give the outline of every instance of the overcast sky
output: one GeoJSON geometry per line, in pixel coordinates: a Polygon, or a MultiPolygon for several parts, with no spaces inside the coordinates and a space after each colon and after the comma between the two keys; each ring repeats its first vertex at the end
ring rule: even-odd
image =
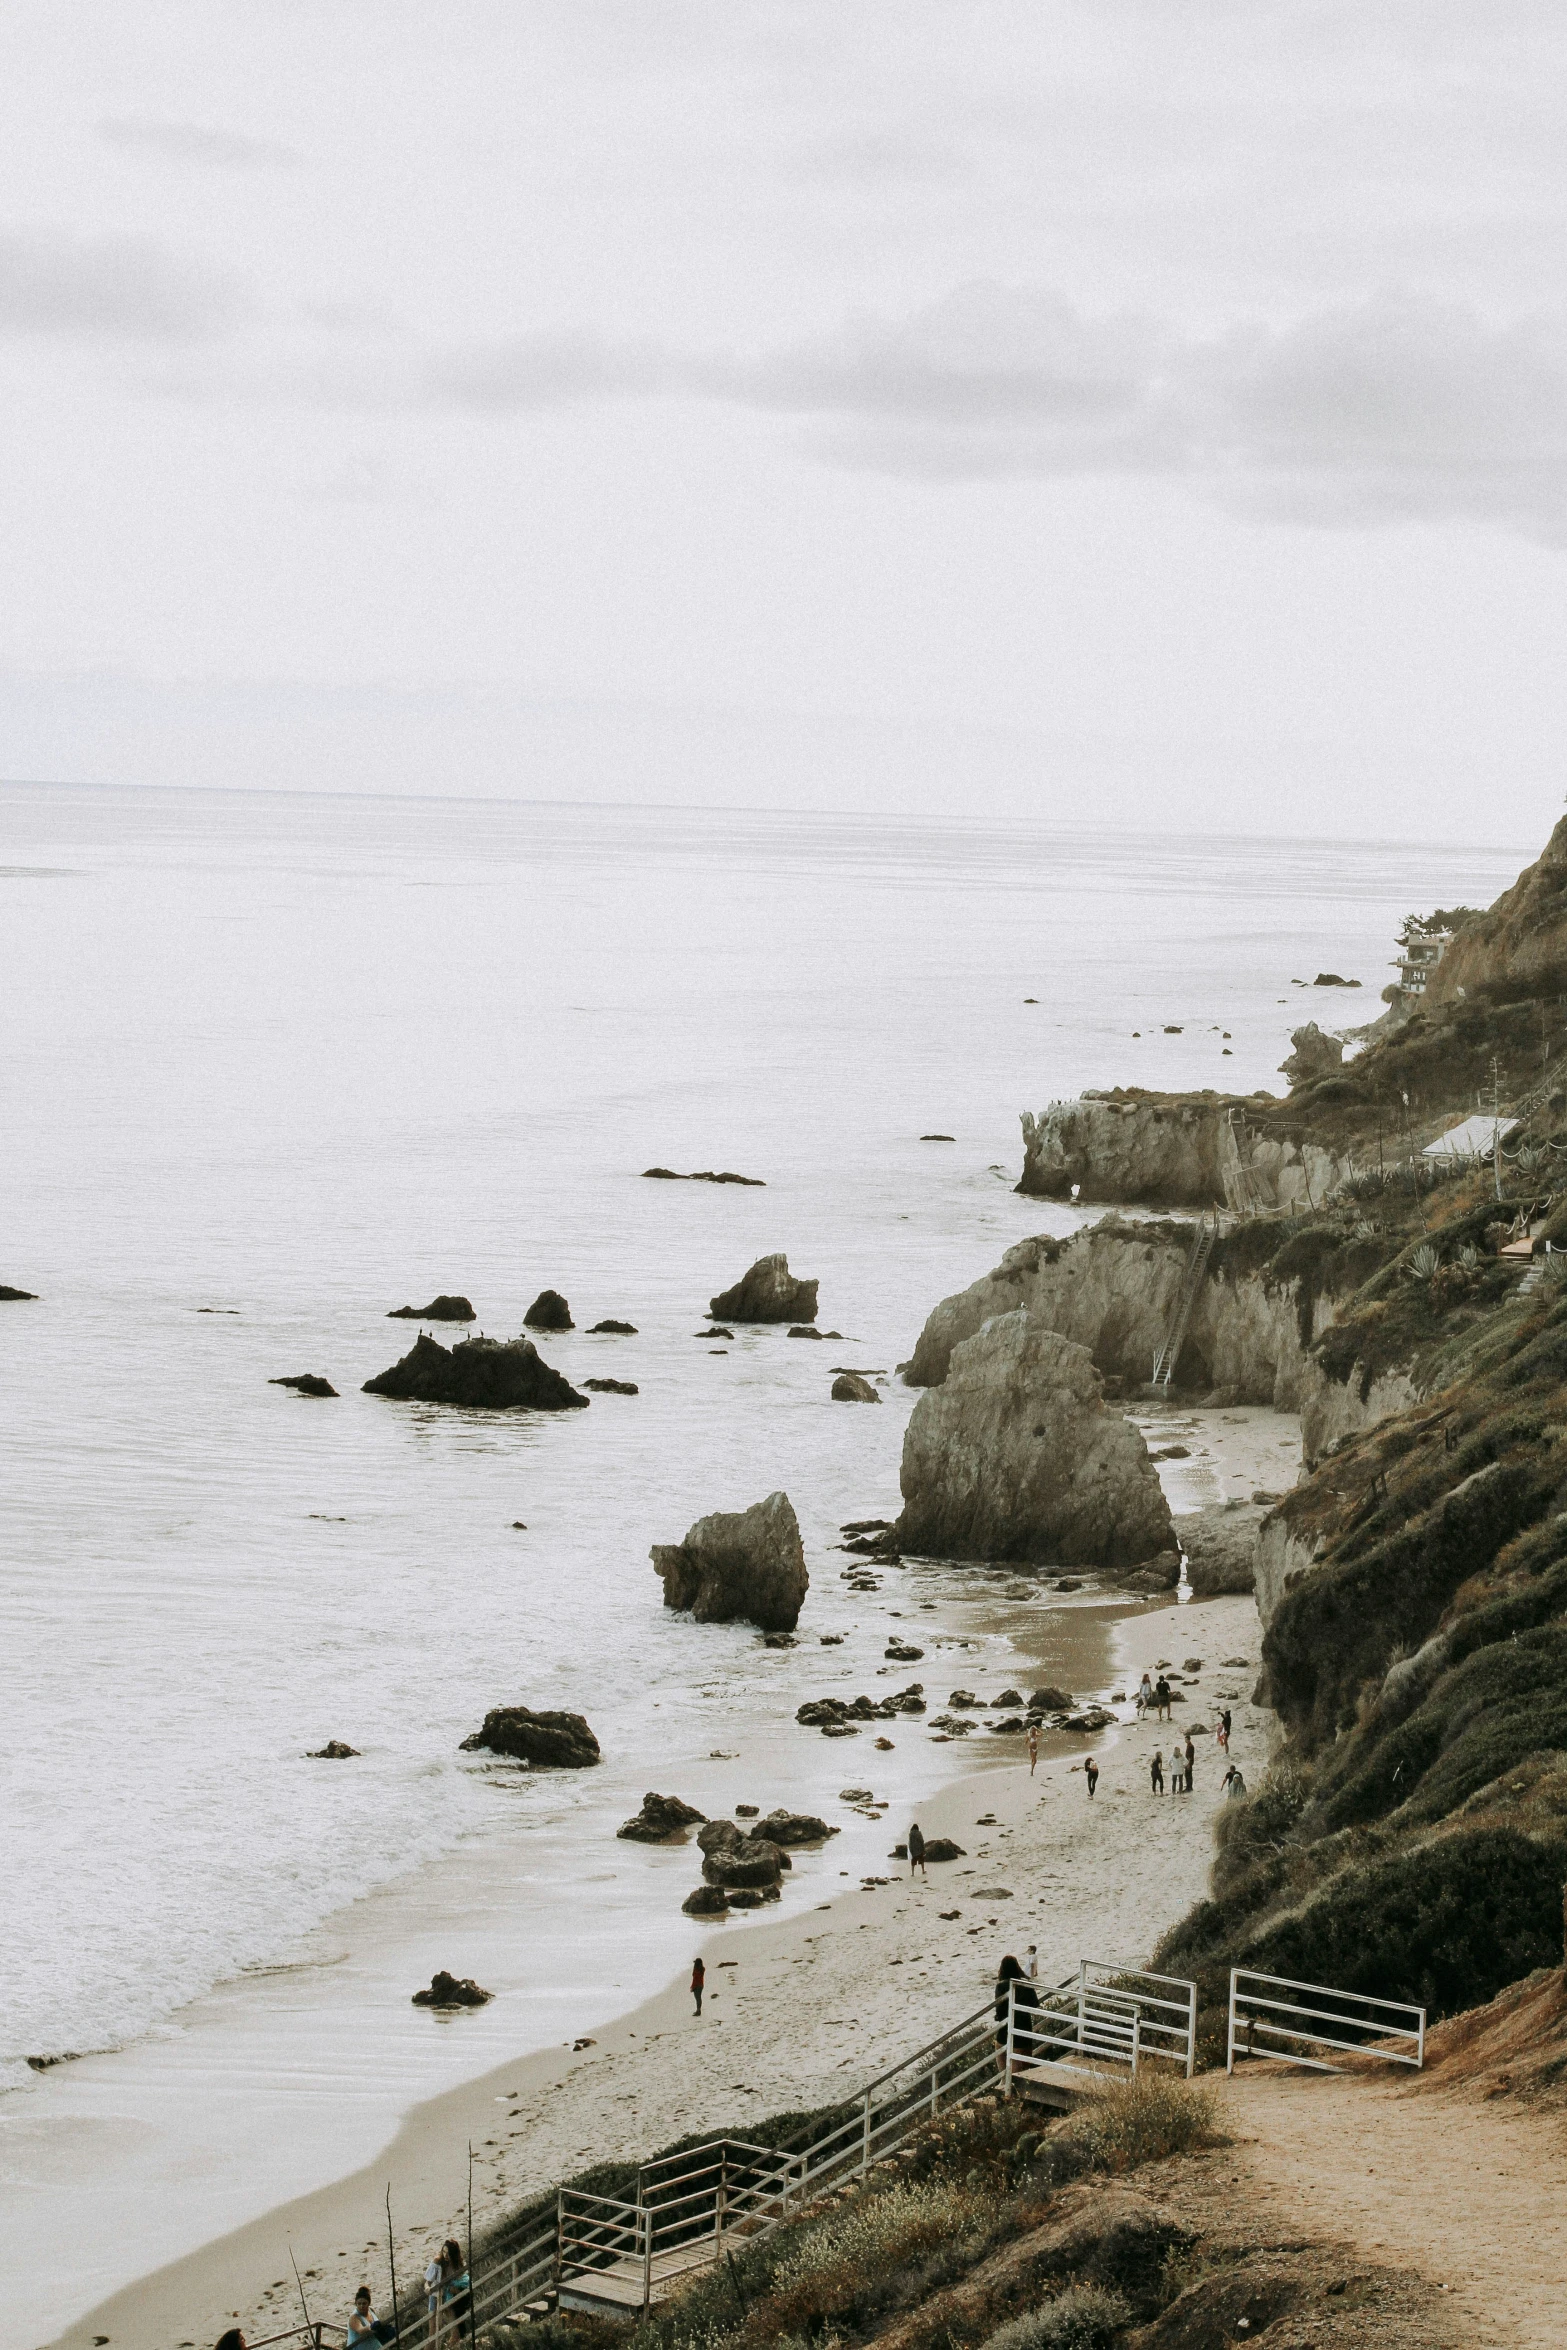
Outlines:
{"type": "Polygon", "coordinates": [[[0,16],[1,774],[23,777],[885,809],[1532,842],[1558,813],[1567,779],[1567,21],[1558,5],[945,0],[562,0],[13,0],[0,16]]]}

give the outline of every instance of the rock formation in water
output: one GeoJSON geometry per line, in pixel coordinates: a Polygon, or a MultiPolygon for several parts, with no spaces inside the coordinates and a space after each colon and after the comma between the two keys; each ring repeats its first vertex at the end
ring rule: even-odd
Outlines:
{"type": "Polygon", "coordinates": [[[644,1178],[668,1181],[686,1181],[759,1188],[766,1187],[763,1179],[749,1178],[732,1171],[701,1171],[685,1174],[660,1166],[644,1169],[644,1178]]]}
{"type": "Polygon", "coordinates": [[[1114,1568],[1133,1568],[1171,1545],[1170,1512],[1140,1432],[1120,1413],[1105,1407],[1102,1383],[1088,1352],[1019,1310],[996,1318],[953,1350],[945,1383],[922,1394],[906,1431],[900,1477],[905,1506],[895,1529],[900,1548],[930,1556],[985,1560],[1026,1560],[1114,1568]]]}
{"type": "Polygon", "coordinates": [[[618,1838],[646,1842],[663,1842],[683,1833],[688,1826],[702,1824],[707,1816],[681,1799],[649,1791],[644,1796],[640,1812],[624,1822],[617,1832],[618,1838]]]}
{"type": "Polygon", "coordinates": [[[1292,1032],[1291,1041],[1293,1049],[1280,1068],[1280,1073],[1289,1079],[1292,1090],[1309,1085],[1322,1078],[1337,1074],[1343,1066],[1344,1043],[1341,1038],[1323,1032],[1313,1020],[1292,1032]]]}
{"type": "Polygon", "coordinates": [[[816,1816],[776,1809],[764,1818],[756,1819],[748,1830],[750,1836],[783,1848],[823,1842],[840,1831],[816,1816]]]}
{"type": "Polygon", "coordinates": [[[574,1768],[597,1764],[600,1759],[599,1742],[582,1715],[566,1711],[537,1712],[520,1705],[490,1709],[480,1729],[461,1743],[460,1751],[489,1751],[539,1767],[574,1768]]]}
{"type": "Polygon", "coordinates": [[[0,1302],[37,1302],[35,1294],[16,1287],[0,1284],[0,1302]]]}
{"type": "Polygon", "coordinates": [[[301,1374],[272,1378],[267,1382],[294,1390],[302,1395],[314,1397],[337,1397],[338,1391],[323,1376],[312,1374],[301,1374]]]}
{"type": "Polygon", "coordinates": [[[564,1332],[575,1328],[568,1303],[560,1293],[552,1289],[544,1289],[527,1309],[523,1319],[526,1327],[549,1332],[564,1332]]]}
{"type": "Polygon", "coordinates": [[[360,1759],[360,1751],[343,1741],[331,1739],[320,1750],[311,1750],[305,1759],[360,1759]]]}
{"type": "Polygon", "coordinates": [[[809,1582],[797,1519],[786,1494],[777,1492],[740,1513],[715,1513],[693,1524],[682,1543],[652,1546],[650,1557],[664,1584],[665,1607],[690,1612],[701,1622],[747,1621],[766,1631],[793,1631],[809,1582]]]}
{"type": "Polygon", "coordinates": [[[437,1970],[429,1987],[412,1995],[412,2003],[424,2007],[438,2009],[472,2008],[488,2003],[494,1994],[482,1988],[471,1978],[456,1978],[444,1970],[437,1970]]]}
{"type": "Polygon", "coordinates": [[[386,1318],[463,1322],[475,1320],[475,1309],[465,1296],[441,1294],[423,1308],[406,1307],[391,1310],[386,1318]]]}
{"type": "Polygon", "coordinates": [[[364,1383],[363,1391],[401,1399],[487,1409],[532,1409],[552,1411],[587,1407],[587,1398],[540,1358],[530,1340],[495,1341],[479,1337],[460,1342],[449,1351],[422,1332],[411,1351],[387,1371],[364,1383]]]}
{"type": "Polygon", "coordinates": [[[589,1335],[609,1334],[616,1335],[638,1335],[636,1326],[622,1320],[610,1318],[602,1320],[590,1327],[589,1335]]]}
{"type": "Polygon", "coordinates": [[[881,1389],[873,1387],[860,1371],[840,1371],[832,1384],[832,1399],[834,1403],[881,1403],[881,1389]]]}
{"type": "Polygon", "coordinates": [[[1186,1557],[1187,1577],[1194,1595],[1199,1598],[1251,1592],[1255,1588],[1260,1530],[1267,1512],[1260,1506],[1234,1500],[1175,1518],[1174,1527],[1186,1557]]]}
{"type": "Polygon", "coordinates": [[[629,1396],[638,1395],[639,1389],[637,1383],[606,1377],[586,1378],[582,1384],[589,1392],[610,1393],[629,1396]]]}
{"type": "Polygon", "coordinates": [[[797,1280],[790,1275],[786,1255],[779,1253],[759,1258],[735,1286],[711,1299],[708,1311],[715,1320],[736,1322],[802,1324],[816,1321],[818,1280],[797,1280]]]}

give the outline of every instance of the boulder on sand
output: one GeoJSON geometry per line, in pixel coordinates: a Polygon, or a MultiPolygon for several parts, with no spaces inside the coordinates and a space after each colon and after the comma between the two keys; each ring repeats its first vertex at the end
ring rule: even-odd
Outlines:
{"type": "Polygon", "coordinates": [[[573,1329],[574,1325],[568,1303],[562,1295],[553,1289],[544,1289],[534,1301],[523,1317],[525,1327],[546,1331],[561,1332],[573,1329]]]}
{"type": "Polygon", "coordinates": [[[479,1337],[462,1341],[449,1350],[422,1332],[411,1351],[390,1369],[364,1383],[364,1392],[402,1399],[488,1409],[528,1408],[551,1411],[588,1407],[587,1398],[576,1391],[564,1377],[542,1361],[530,1340],[497,1341],[479,1337]]]}
{"type": "Polygon", "coordinates": [[[641,1812],[623,1823],[617,1832],[618,1838],[648,1842],[664,1841],[683,1832],[686,1827],[703,1822],[706,1816],[680,1799],[649,1791],[644,1796],[641,1812]]]}
{"type": "Polygon", "coordinates": [[[292,1389],[305,1396],[336,1398],[339,1392],[323,1377],[312,1373],[271,1378],[268,1383],[292,1389]]]}
{"type": "Polygon", "coordinates": [[[492,1709],[486,1716],[480,1730],[461,1742],[460,1752],[486,1750],[540,1767],[583,1767],[600,1762],[600,1744],[581,1714],[563,1711],[535,1712],[521,1705],[492,1709]]]}
{"type": "Polygon", "coordinates": [[[714,1319],[724,1321],[797,1324],[816,1321],[818,1280],[797,1280],[790,1275],[786,1256],[780,1252],[757,1260],[735,1286],[711,1298],[708,1311],[714,1319]]]}
{"type": "Polygon", "coordinates": [[[845,1371],[839,1374],[833,1381],[830,1393],[832,1400],[877,1403],[881,1401],[880,1393],[869,1380],[857,1373],[845,1371]]]}
{"type": "Polygon", "coordinates": [[[949,1838],[942,1837],[928,1840],[925,1845],[925,1857],[927,1861],[948,1862],[965,1857],[965,1850],[949,1838]]]}
{"type": "Polygon", "coordinates": [[[797,1519],[786,1494],[778,1491],[740,1513],[715,1513],[694,1523],[681,1544],[653,1544],[649,1556],[663,1580],[665,1607],[690,1611],[699,1622],[747,1621],[766,1631],[793,1631],[809,1582],[797,1519]]]}
{"type": "Polygon", "coordinates": [[[922,1393],[906,1429],[900,1474],[905,1506],[893,1533],[899,1549],[929,1556],[1124,1568],[1149,1559],[1172,1543],[1170,1511],[1142,1434],[1121,1412],[1105,1408],[1102,1383],[1088,1350],[1039,1323],[1022,1308],[989,1319],[975,1335],[953,1348],[946,1382],[922,1393]]]}
{"type": "Polygon", "coordinates": [[[1148,1594],[1155,1594],[1175,1589],[1180,1583],[1181,1554],[1172,1548],[1142,1562],[1131,1571],[1122,1573],[1119,1579],[1124,1588],[1148,1594]]]}
{"type": "Polygon", "coordinates": [[[765,1841],[745,1840],[736,1847],[718,1846],[704,1854],[702,1872],[705,1882],[723,1887],[727,1892],[735,1888],[762,1889],[778,1885],[783,1868],[791,1865],[780,1849],[765,1841]]]}
{"type": "Polygon", "coordinates": [[[756,1820],[747,1833],[753,1838],[766,1841],[780,1848],[822,1842],[841,1831],[815,1816],[794,1813],[778,1808],[765,1818],[756,1820]]]}
{"type": "Polygon", "coordinates": [[[1267,1513],[1264,1506],[1235,1501],[1180,1516],[1174,1520],[1175,1532],[1186,1554],[1188,1579],[1195,1597],[1248,1593],[1254,1589],[1261,1523],[1267,1513]]]}
{"type": "Polygon", "coordinates": [[[485,2004],[493,1997],[492,1993],[482,1988],[471,1978],[456,1978],[444,1970],[437,1970],[428,1989],[412,1994],[412,2004],[438,2009],[472,2008],[485,2004]]]}
{"type": "Polygon", "coordinates": [[[464,1322],[475,1320],[475,1309],[465,1296],[440,1294],[423,1308],[409,1306],[391,1310],[386,1318],[464,1322]]]}

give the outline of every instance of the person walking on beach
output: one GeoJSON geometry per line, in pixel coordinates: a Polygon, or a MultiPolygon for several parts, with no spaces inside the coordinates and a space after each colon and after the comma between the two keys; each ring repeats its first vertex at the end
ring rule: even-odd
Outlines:
{"type": "Polygon", "coordinates": [[[1194,1777],[1195,1749],[1194,1741],[1190,1731],[1187,1732],[1184,1748],[1185,1780],[1185,1792],[1189,1794],[1193,1791],[1194,1777]]]}
{"type": "Polygon", "coordinates": [[[701,2016],[705,1978],[705,1966],[702,1958],[699,1954],[694,1960],[690,1982],[690,1988],[694,2001],[694,2012],[697,2017],[701,2016]]]}
{"type": "Polygon", "coordinates": [[[1137,1710],[1139,1719],[1145,1718],[1147,1710],[1154,1704],[1154,1691],[1149,1673],[1146,1668],[1142,1675],[1136,1699],[1137,1710]]]}
{"type": "Polygon", "coordinates": [[[1228,1713],[1222,1713],[1215,1729],[1215,1741],[1222,1753],[1227,1755],[1229,1742],[1228,1713]]]}
{"type": "Polygon", "coordinates": [[[1023,1963],[1025,1974],[1030,1981],[1037,1981],[1038,1973],[1038,1963],[1037,1946],[1030,1944],[1027,1949],[1023,1963]]]}
{"type": "Polygon", "coordinates": [[[1151,1791],[1156,1795],[1162,1795],[1164,1791],[1164,1776],[1162,1751],[1156,1749],[1151,1759],[1150,1766],[1151,1791]]]}
{"type": "Polygon", "coordinates": [[[1247,1792],[1244,1777],[1232,1761],[1221,1784],[1221,1788],[1227,1800],[1235,1800],[1244,1798],[1247,1792]]]}
{"type": "Polygon", "coordinates": [[[1034,1775],[1037,1765],[1039,1746],[1039,1730],[1037,1722],[1030,1722],[1027,1734],[1027,1747],[1031,1779],[1034,1775]]]}
{"type": "Polygon", "coordinates": [[[1171,1709],[1171,1687],[1162,1672],[1155,1687],[1155,1694],[1157,1718],[1162,1719],[1169,1718],[1171,1709]]]}
{"type": "Polygon", "coordinates": [[[925,1840],[917,1822],[912,1824],[908,1832],[907,1845],[911,1880],[917,1868],[928,1879],[928,1872],[925,1859],[925,1840]]]}
{"type": "Polygon", "coordinates": [[[1099,1767],[1095,1759],[1090,1755],[1086,1760],[1084,1766],[1088,1795],[1091,1799],[1095,1793],[1099,1776],[1099,1767]]]}

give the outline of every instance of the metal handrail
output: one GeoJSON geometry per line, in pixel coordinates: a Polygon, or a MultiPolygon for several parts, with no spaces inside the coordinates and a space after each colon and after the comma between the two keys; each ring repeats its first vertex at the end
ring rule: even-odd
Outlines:
{"type": "Polygon", "coordinates": [[[1256,2045],[1258,2031],[1274,2039],[1377,2057],[1388,2062],[1423,2070],[1427,2009],[1412,2003],[1265,1974],[1258,1970],[1230,1969],[1226,2071],[1233,2074],[1236,2056],[1267,2058],[1329,2073],[1342,2069],[1323,2059],[1296,2053],[1293,2048],[1256,2045]],[[1329,1999],[1384,2011],[1386,2015],[1414,2018],[1413,2023],[1401,2023],[1269,1996],[1270,1991],[1305,1992],[1312,2000],[1329,1999]],[[1295,2028],[1298,2023],[1336,2025],[1340,2031],[1360,2031],[1368,2036],[1360,2039],[1339,2038],[1329,2031],[1295,2028]],[[1384,2043],[1390,2041],[1414,2042],[1413,2054],[1384,2043]],[[1269,1986],[1269,1991],[1242,1988],[1243,1984],[1269,1986]],[[1237,2026],[1245,2024],[1244,2045],[1238,2039],[1237,2026]],[[1289,2017],[1291,2022],[1273,2021],[1273,2017],[1289,2017]]]}
{"type": "Polygon", "coordinates": [[[1158,2015],[1145,2016],[1143,2026],[1144,2054],[1166,2056],[1173,2061],[1183,2060],[1187,2079],[1194,2074],[1198,1997],[1197,1984],[1190,1979],[1169,1977],[1154,1971],[1110,1962],[1084,1959],[1079,1964],[1079,1979],[1086,1984],[1094,1973],[1113,1978],[1115,1985],[1161,1983],[1183,1994],[1178,2000],[1138,1988],[1133,1994],[1145,2008],[1166,2009],[1183,2019],[1180,2023],[1168,2022],[1158,2015]],[[1148,2044],[1148,2034],[1159,2034],[1177,2043],[1170,2049],[1148,2044]]]}

